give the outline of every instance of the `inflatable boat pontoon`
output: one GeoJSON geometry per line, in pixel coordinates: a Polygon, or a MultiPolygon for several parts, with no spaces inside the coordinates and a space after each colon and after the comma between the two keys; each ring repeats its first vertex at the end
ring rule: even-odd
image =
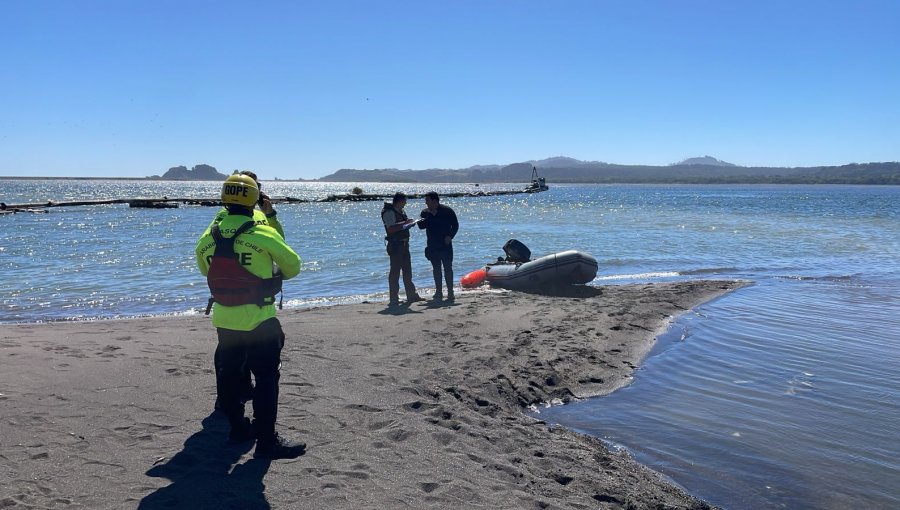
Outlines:
{"type": "Polygon", "coordinates": [[[516,290],[555,286],[586,284],[595,279],[598,269],[597,260],[591,255],[575,250],[569,250],[538,258],[524,263],[499,263],[486,266],[485,280],[493,286],[516,290]]]}

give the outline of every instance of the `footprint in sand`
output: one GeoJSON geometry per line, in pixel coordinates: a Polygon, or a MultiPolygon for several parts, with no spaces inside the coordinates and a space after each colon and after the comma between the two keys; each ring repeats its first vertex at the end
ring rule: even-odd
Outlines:
{"type": "Polygon", "coordinates": [[[379,408],[370,406],[363,404],[351,404],[344,406],[346,409],[357,410],[368,412],[379,413],[377,412],[382,412],[385,410],[379,408]]]}
{"type": "Polygon", "coordinates": [[[421,483],[419,484],[422,491],[426,493],[430,493],[434,491],[441,486],[437,483],[427,482],[425,483],[421,483]]]}

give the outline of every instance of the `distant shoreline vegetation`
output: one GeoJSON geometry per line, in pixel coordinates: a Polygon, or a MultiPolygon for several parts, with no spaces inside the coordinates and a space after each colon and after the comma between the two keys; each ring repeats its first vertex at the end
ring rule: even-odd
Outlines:
{"type": "Polygon", "coordinates": [[[362,170],[344,169],[316,180],[320,182],[380,182],[403,183],[471,183],[529,182],[533,166],[550,183],[639,184],[861,184],[900,185],[900,162],[871,163],[813,167],[744,167],[723,162],[709,156],[702,158],[693,158],[668,166],[624,165],[583,161],[562,157],[505,165],[477,166],[459,170],[445,169],[411,170],[385,169],[362,170]]]}
{"type": "MultiPolygon", "coordinates": [[[[319,179],[267,179],[262,172],[263,181],[274,180],[282,182],[326,182],[431,183],[503,183],[530,182],[533,167],[552,184],[804,184],[900,185],[900,162],[883,162],[811,167],[743,167],[706,156],[699,158],[691,158],[668,166],[622,165],[560,157],[503,165],[483,165],[460,169],[401,170],[397,169],[342,169],[319,179]]],[[[228,175],[220,173],[212,165],[200,164],[190,169],[184,166],[171,167],[163,176],[139,177],[36,177],[0,176],[0,179],[34,179],[85,180],[90,179],[180,181],[223,181],[228,175]]]]}

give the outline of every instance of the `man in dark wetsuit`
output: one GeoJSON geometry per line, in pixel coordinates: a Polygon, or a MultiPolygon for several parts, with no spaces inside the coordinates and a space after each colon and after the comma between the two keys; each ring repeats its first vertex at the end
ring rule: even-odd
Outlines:
{"type": "Polygon", "coordinates": [[[425,300],[417,292],[412,280],[411,259],[409,249],[409,228],[416,222],[407,217],[404,211],[407,200],[406,194],[398,191],[394,196],[391,203],[385,203],[381,213],[382,220],[386,231],[387,251],[390,259],[389,282],[389,307],[399,307],[399,278],[402,271],[407,303],[425,300]]]}
{"type": "Polygon", "coordinates": [[[436,291],[433,297],[435,301],[443,300],[442,285],[442,280],[446,279],[447,297],[449,301],[454,301],[452,260],[453,262],[453,250],[452,241],[458,231],[459,226],[456,214],[450,207],[440,204],[438,193],[431,191],[425,195],[426,208],[421,213],[421,219],[417,227],[426,230],[427,238],[427,244],[425,254],[432,265],[436,291]]]}

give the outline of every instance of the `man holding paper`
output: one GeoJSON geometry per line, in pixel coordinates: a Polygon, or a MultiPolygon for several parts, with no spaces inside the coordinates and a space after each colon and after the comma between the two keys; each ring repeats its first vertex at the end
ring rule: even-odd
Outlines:
{"type": "Polygon", "coordinates": [[[409,229],[419,221],[407,218],[404,210],[407,200],[406,194],[397,191],[394,196],[391,203],[385,202],[381,214],[386,233],[387,253],[390,259],[389,284],[389,306],[395,308],[399,306],[399,278],[402,270],[407,303],[411,303],[425,300],[417,292],[412,280],[411,259],[409,249],[409,229]]]}

